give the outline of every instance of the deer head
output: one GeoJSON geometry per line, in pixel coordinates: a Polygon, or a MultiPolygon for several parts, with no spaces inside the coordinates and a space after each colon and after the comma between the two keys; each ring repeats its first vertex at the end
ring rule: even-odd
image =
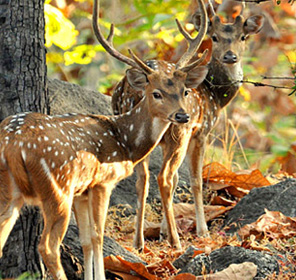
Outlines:
{"type": "MultiPolygon", "coordinates": [[[[202,11],[200,16],[201,26],[200,30],[197,36],[193,38],[185,31],[178,20],[176,20],[179,30],[187,40],[189,45],[187,50],[175,65],[171,67],[171,71],[158,71],[157,66],[154,70],[152,65],[149,66],[137,57],[133,52],[129,51],[132,58],[126,56],[120,53],[114,48],[112,43],[114,32],[114,26],[111,25],[109,36],[105,39],[98,24],[98,13],[99,5],[97,0],[94,4],[93,23],[94,32],[98,40],[109,54],[121,61],[133,67],[126,71],[126,78],[131,87],[137,91],[143,91],[149,100],[151,110],[156,114],[156,111],[160,105],[163,107],[159,114],[160,115],[164,114],[165,108],[172,107],[171,101],[164,104],[165,97],[169,95],[173,95],[175,100],[180,99],[179,95],[187,96],[189,92],[187,88],[193,88],[200,84],[204,79],[208,71],[206,66],[200,66],[206,57],[207,51],[204,52],[200,59],[190,64],[187,64],[194,55],[199,47],[206,33],[207,27],[207,17],[205,7],[202,1],[198,0],[202,11]]],[[[178,123],[186,123],[189,119],[188,113],[186,115],[184,107],[173,115],[169,116],[168,120],[178,123]]]]}
{"type": "MultiPolygon", "coordinates": [[[[218,64],[222,67],[227,67],[230,72],[232,67],[234,72],[233,78],[242,78],[242,71],[240,68],[240,64],[242,56],[245,50],[245,46],[246,40],[248,36],[259,32],[263,24],[263,16],[259,15],[252,16],[244,20],[242,14],[236,17],[233,23],[222,23],[218,15],[214,15],[210,21],[208,27],[207,33],[211,37],[212,41],[212,62],[218,64]]],[[[200,28],[200,17],[199,13],[195,13],[193,17],[193,21],[196,29],[199,30],[200,28]]]]}

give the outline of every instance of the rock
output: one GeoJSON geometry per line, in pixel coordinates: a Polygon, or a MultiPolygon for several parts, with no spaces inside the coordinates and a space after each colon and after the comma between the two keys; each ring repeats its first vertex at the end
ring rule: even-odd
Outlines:
{"type": "MultiPolygon", "coordinates": [[[[177,268],[181,269],[180,273],[190,273],[196,276],[206,273],[221,271],[228,267],[232,264],[238,264],[246,262],[251,262],[255,264],[258,268],[257,273],[254,279],[261,279],[274,272],[279,272],[279,266],[277,260],[272,256],[268,254],[264,254],[260,252],[246,249],[239,247],[228,246],[215,250],[208,255],[202,254],[198,255],[193,258],[194,251],[194,247],[190,246],[183,256],[181,256],[172,264],[177,268]]],[[[199,250],[196,247],[195,250],[199,250]]]]}
{"type": "Polygon", "coordinates": [[[112,115],[111,104],[111,97],[92,90],[87,89],[75,84],[73,84],[55,79],[48,79],[48,96],[49,102],[48,106],[49,110],[49,114],[54,115],[69,113],[97,114],[108,115],[112,115]]]}
{"type": "Polygon", "coordinates": [[[224,222],[224,226],[227,226],[226,233],[233,233],[245,225],[256,221],[261,215],[265,214],[264,210],[265,208],[271,211],[278,211],[283,213],[284,215],[292,217],[296,217],[296,179],[288,179],[277,184],[270,186],[252,189],[249,194],[242,198],[236,206],[230,211],[228,213],[224,222]]]}
{"type": "Polygon", "coordinates": [[[135,263],[141,263],[146,264],[145,262],[135,255],[126,249],[121,246],[120,244],[110,237],[104,236],[103,253],[105,258],[106,257],[112,255],[116,256],[120,256],[126,260],[127,261],[135,263]]]}

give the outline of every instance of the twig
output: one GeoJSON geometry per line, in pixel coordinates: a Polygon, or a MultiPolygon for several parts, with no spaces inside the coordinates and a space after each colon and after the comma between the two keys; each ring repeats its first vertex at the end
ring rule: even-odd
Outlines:
{"type": "Polygon", "coordinates": [[[260,82],[255,82],[247,80],[242,80],[239,82],[243,83],[247,83],[252,84],[256,87],[265,87],[263,86],[270,87],[276,89],[290,89],[290,90],[294,88],[292,87],[282,86],[278,86],[264,83],[260,82]]]}
{"type": "Polygon", "coordinates": [[[264,79],[273,79],[288,80],[293,80],[296,78],[292,77],[275,77],[261,76],[263,80],[264,79]]]}
{"type": "Polygon", "coordinates": [[[294,95],[292,94],[296,93],[296,86],[286,87],[288,86],[279,86],[268,84],[263,83],[259,82],[254,82],[246,80],[243,80],[240,82],[244,83],[248,83],[252,84],[256,87],[264,87],[262,86],[270,87],[274,89],[286,89],[293,90],[287,95],[289,96],[294,95]]]}
{"type": "Polygon", "coordinates": [[[241,0],[234,0],[238,2],[253,3],[260,4],[262,2],[268,2],[272,0],[243,0],[245,1],[241,0]]]}

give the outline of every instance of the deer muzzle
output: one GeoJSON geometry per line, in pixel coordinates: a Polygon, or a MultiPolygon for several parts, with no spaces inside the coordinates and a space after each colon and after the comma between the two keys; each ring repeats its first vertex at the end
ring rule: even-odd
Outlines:
{"type": "Polygon", "coordinates": [[[238,60],[237,55],[231,51],[230,50],[226,52],[223,58],[223,63],[229,64],[233,64],[237,62],[238,60]]]}
{"type": "Polygon", "coordinates": [[[190,118],[189,114],[188,114],[184,112],[183,114],[183,112],[181,113],[179,112],[175,114],[175,118],[174,118],[177,123],[188,123],[190,119],[190,118]]]}

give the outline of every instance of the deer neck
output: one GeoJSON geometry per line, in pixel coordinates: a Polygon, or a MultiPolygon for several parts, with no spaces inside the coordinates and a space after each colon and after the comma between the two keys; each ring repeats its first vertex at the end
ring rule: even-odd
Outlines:
{"type": "Polygon", "coordinates": [[[134,165],[143,159],[151,153],[153,149],[157,146],[170,124],[170,122],[161,119],[156,117],[151,116],[145,96],[132,110],[124,114],[116,116],[114,119],[121,139],[120,140],[123,145],[127,151],[129,158],[133,161],[134,165]]]}
{"type": "Polygon", "coordinates": [[[240,86],[241,86],[241,82],[243,78],[243,70],[242,72],[241,61],[233,65],[226,65],[226,66],[217,60],[213,58],[209,65],[209,70],[206,78],[204,81],[203,85],[208,92],[209,90],[211,95],[218,105],[222,108],[226,106],[236,95],[240,86]]]}

